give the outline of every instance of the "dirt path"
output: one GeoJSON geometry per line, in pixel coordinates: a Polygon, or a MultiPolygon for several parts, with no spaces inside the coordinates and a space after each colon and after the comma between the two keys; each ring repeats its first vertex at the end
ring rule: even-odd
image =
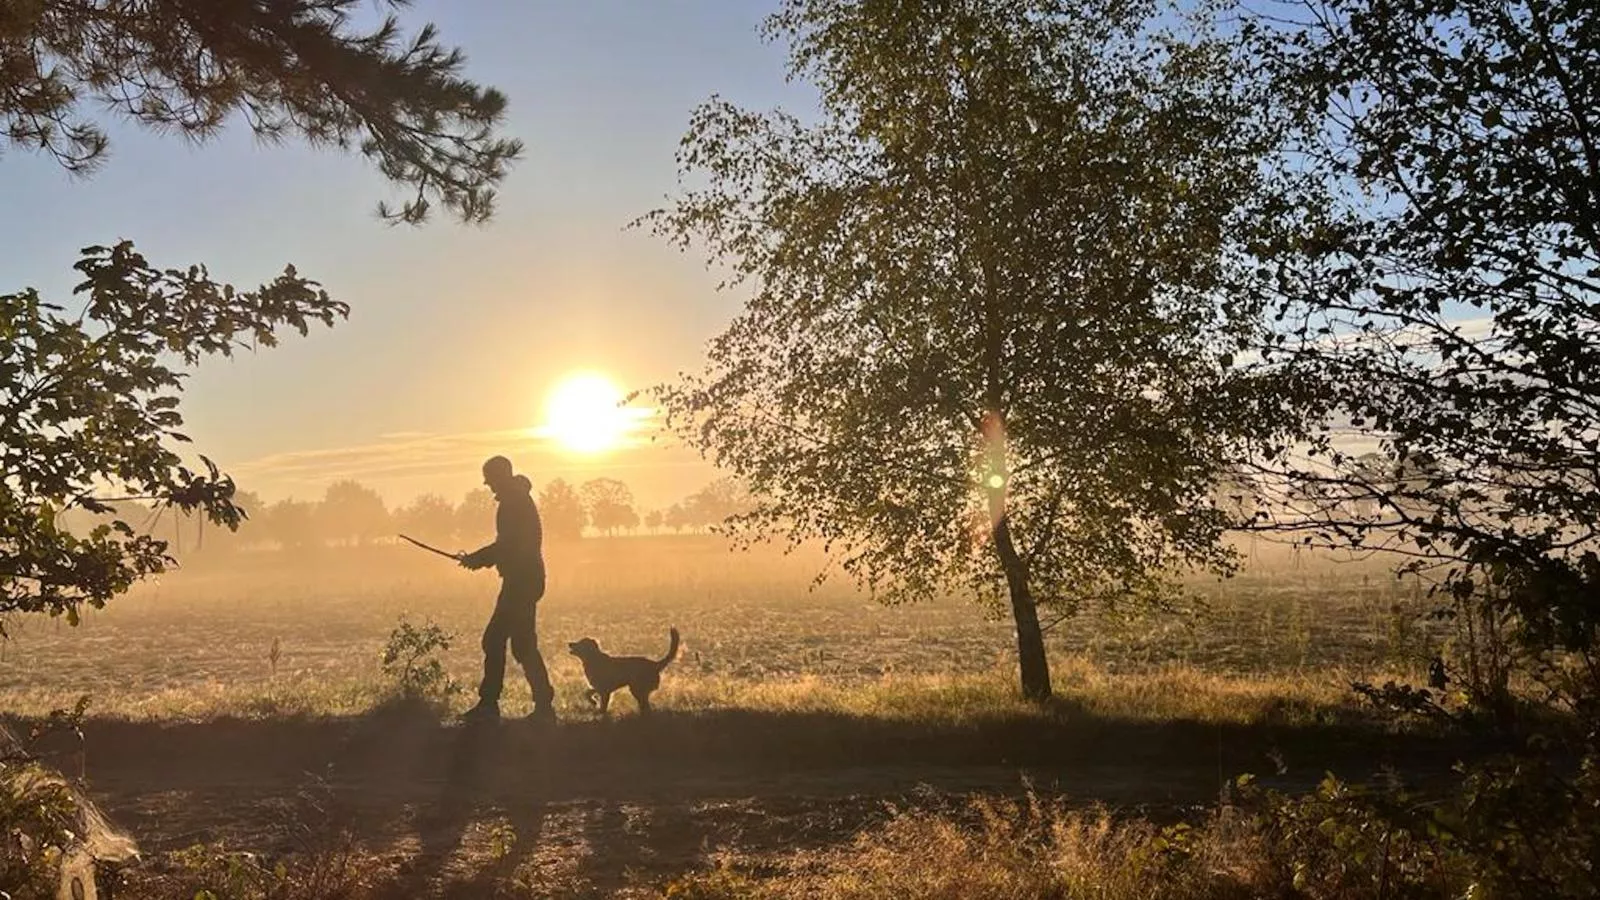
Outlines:
{"type": "Polygon", "coordinates": [[[514,720],[492,729],[466,729],[400,710],[347,719],[230,721],[183,724],[94,721],[85,725],[83,746],[57,746],[54,761],[66,771],[84,774],[91,796],[152,855],[214,840],[275,855],[316,847],[336,833],[349,832],[398,896],[481,896],[491,884],[515,883],[534,893],[601,894],[698,867],[720,846],[772,854],[833,845],[885,818],[890,805],[938,805],[970,793],[1020,793],[1028,783],[1042,793],[1169,816],[1215,799],[1221,779],[1240,771],[1272,772],[1268,751],[1296,760],[1289,778],[1308,783],[1328,767],[1372,769],[1388,761],[1419,769],[1445,763],[1452,750],[1417,738],[1379,742],[1371,732],[1108,721],[1068,713],[1056,718],[952,726],[842,716],[739,712],[568,722],[549,730],[514,720]]]}

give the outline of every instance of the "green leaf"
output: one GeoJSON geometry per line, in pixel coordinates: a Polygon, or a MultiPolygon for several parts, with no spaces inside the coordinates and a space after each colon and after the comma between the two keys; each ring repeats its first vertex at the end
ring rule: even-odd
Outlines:
{"type": "Polygon", "coordinates": [[[305,281],[285,276],[256,291],[236,291],[207,280],[202,271],[155,270],[125,241],[114,246],[89,248],[75,267],[85,278],[78,291],[88,295],[85,317],[61,318],[32,291],[0,296],[0,307],[12,338],[0,344],[0,356],[15,405],[0,421],[0,445],[7,449],[7,497],[0,504],[0,540],[13,550],[0,583],[0,613],[25,609],[63,616],[76,627],[83,602],[98,608],[143,577],[167,568],[166,545],[120,520],[103,521],[112,508],[94,497],[109,484],[119,492],[152,498],[155,505],[198,511],[216,522],[237,523],[233,482],[211,465],[200,476],[185,469],[168,442],[182,437],[168,430],[181,425],[180,396],[187,365],[216,352],[241,332],[274,329],[308,314],[343,315],[347,310],[305,281]]]}

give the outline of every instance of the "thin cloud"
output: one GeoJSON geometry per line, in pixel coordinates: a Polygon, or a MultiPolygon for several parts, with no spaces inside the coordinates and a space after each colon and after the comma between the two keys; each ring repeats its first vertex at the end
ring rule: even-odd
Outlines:
{"type": "Polygon", "coordinates": [[[507,455],[520,470],[532,473],[537,480],[624,471],[647,472],[654,470],[711,469],[696,453],[665,438],[655,441],[642,435],[600,455],[572,454],[553,439],[529,428],[457,434],[434,434],[422,432],[398,432],[382,435],[371,442],[352,446],[310,449],[273,454],[224,466],[241,487],[277,496],[308,496],[320,494],[330,483],[348,478],[380,488],[454,481],[476,484],[476,471],[487,456],[507,455]]]}

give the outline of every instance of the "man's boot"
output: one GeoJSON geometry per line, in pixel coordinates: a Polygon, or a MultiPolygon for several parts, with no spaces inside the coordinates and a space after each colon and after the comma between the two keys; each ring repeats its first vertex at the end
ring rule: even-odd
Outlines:
{"type": "Polygon", "coordinates": [[[462,720],[469,722],[488,722],[499,721],[500,713],[497,702],[479,700],[477,704],[462,714],[462,720]]]}

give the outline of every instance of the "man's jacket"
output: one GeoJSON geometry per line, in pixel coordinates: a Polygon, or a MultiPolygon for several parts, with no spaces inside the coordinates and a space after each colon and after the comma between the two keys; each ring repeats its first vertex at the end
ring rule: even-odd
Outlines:
{"type": "Polygon", "coordinates": [[[515,485],[497,497],[496,541],[465,557],[470,564],[493,564],[502,578],[509,581],[537,581],[542,589],[545,574],[542,556],[542,524],[531,494],[531,482],[524,476],[518,475],[515,485]]]}

